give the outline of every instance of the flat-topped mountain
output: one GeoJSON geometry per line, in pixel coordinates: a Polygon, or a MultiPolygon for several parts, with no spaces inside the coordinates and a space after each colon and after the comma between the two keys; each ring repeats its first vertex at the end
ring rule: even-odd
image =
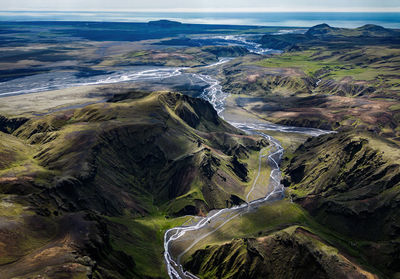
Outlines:
{"type": "Polygon", "coordinates": [[[174,27],[182,25],[182,23],[180,22],[168,20],[159,20],[155,21],[150,21],[149,20],[148,25],[162,27],[174,27]]]}

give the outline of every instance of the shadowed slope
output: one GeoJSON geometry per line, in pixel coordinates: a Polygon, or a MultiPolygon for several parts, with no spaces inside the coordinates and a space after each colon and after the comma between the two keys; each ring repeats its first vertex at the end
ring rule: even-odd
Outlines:
{"type": "Polygon", "coordinates": [[[287,162],[284,171],[286,175],[283,183],[287,186],[294,201],[300,204],[312,214],[318,221],[334,230],[345,234],[354,239],[353,245],[358,248],[368,261],[389,275],[399,271],[399,247],[400,227],[399,205],[400,168],[398,163],[400,158],[400,148],[380,137],[365,133],[340,133],[336,135],[329,135],[309,140],[296,151],[293,158],[287,162]]]}
{"type": "Polygon", "coordinates": [[[247,170],[247,163],[258,158],[259,150],[268,144],[265,140],[245,135],[222,120],[208,102],[169,92],[142,93],[135,96],[129,94],[117,97],[119,101],[90,105],[80,109],[70,110],[33,118],[18,128],[12,135],[0,133],[2,140],[0,155],[0,209],[2,224],[0,236],[1,249],[0,268],[6,278],[36,276],[46,274],[52,278],[91,275],[95,278],[111,278],[154,277],[165,276],[162,259],[162,232],[168,228],[183,223],[186,218],[164,218],[190,214],[203,214],[211,209],[229,206],[242,202],[253,176],[249,172],[244,179],[242,170],[237,173],[233,161],[247,170]],[[159,262],[157,269],[151,268],[151,261],[159,262]]]}

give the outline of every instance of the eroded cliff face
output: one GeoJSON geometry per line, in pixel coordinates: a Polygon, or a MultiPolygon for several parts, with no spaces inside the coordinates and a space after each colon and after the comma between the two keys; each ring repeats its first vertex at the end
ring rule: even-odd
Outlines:
{"type": "Polygon", "coordinates": [[[325,242],[320,238],[306,229],[296,226],[292,226],[264,237],[237,239],[225,244],[217,245],[213,245],[197,251],[193,255],[185,264],[186,268],[195,274],[199,274],[203,278],[324,278],[378,278],[349,260],[336,249],[325,242]]]}
{"type": "Polygon", "coordinates": [[[314,216],[318,221],[334,230],[349,236],[354,239],[366,241],[362,243],[353,244],[360,250],[370,262],[386,273],[391,274],[398,272],[400,246],[398,241],[400,234],[400,187],[400,167],[398,163],[400,158],[400,150],[398,146],[378,136],[366,133],[352,133],[348,132],[323,136],[311,139],[299,147],[291,160],[286,160],[284,170],[285,176],[283,181],[294,201],[300,204],[314,216]]]}

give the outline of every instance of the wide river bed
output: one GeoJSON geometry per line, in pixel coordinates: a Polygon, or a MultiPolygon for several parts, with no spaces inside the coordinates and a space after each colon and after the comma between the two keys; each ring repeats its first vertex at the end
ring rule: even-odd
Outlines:
{"type": "MultiPolygon", "coordinates": [[[[247,202],[238,206],[211,211],[206,217],[194,216],[188,224],[168,230],[164,236],[164,245],[165,251],[164,256],[170,278],[197,278],[196,276],[184,270],[181,264],[181,258],[199,242],[217,231],[232,220],[255,210],[261,205],[282,199],[284,195],[284,186],[280,183],[281,177],[280,164],[284,150],[279,141],[268,135],[265,131],[276,131],[306,134],[313,137],[330,132],[317,129],[281,126],[263,121],[259,123],[234,120],[225,118],[227,122],[249,134],[256,134],[268,140],[271,147],[270,153],[266,156],[260,153],[257,179],[260,174],[261,160],[267,160],[271,168],[269,184],[264,186],[270,190],[266,196],[260,197],[255,200],[249,200],[251,189],[247,196],[247,202]]],[[[0,97],[15,95],[28,94],[85,85],[96,85],[126,82],[162,83],[203,84],[203,90],[198,96],[210,102],[222,118],[225,107],[225,100],[230,94],[223,91],[219,81],[212,76],[213,70],[218,67],[222,67],[224,63],[230,62],[231,58],[224,58],[214,64],[202,67],[200,73],[192,73],[185,70],[188,68],[151,67],[126,67],[87,75],[71,71],[57,71],[18,78],[0,83],[0,97]]],[[[250,52],[261,54],[267,54],[274,50],[264,49],[256,43],[247,41],[244,36],[220,36],[203,38],[203,40],[217,40],[222,45],[239,45],[247,47],[250,52]]]]}
{"type": "MultiPolygon", "coordinates": [[[[261,160],[267,160],[271,168],[269,183],[265,187],[270,190],[266,196],[253,200],[248,200],[244,203],[238,206],[211,211],[206,217],[196,217],[192,219],[190,224],[186,224],[182,226],[173,228],[167,231],[164,236],[164,256],[170,278],[198,278],[184,269],[181,262],[182,257],[194,247],[197,243],[216,232],[232,220],[255,210],[260,206],[284,198],[284,187],[281,183],[281,176],[280,165],[284,150],[280,142],[263,131],[275,131],[305,134],[311,136],[317,136],[331,132],[313,128],[293,127],[264,122],[257,123],[244,121],[242,122],[235,121],[225,118],[226,121],[249,134],[254,134],[263,137],[269,141],[271,148],[270,153],[265,157],[260,153],[258,174],[256,180],[260,174],[261,160]]],[[[228,97],[229,93],[223,92],[222,87],[216,79],[209,75],[199,74],[191,74],[196,78],[200,79],[207,83],[208,85],[200,96],[210,102],[221,117],[224,110],[225,99],[228,97]]],[[[220,66],[221,63],[212,66],[220,66]]],[[[252,189],[249,190],[248,197],[252,189]]],[[[226,59],[225,63],[230,60],[226,59]]]]}

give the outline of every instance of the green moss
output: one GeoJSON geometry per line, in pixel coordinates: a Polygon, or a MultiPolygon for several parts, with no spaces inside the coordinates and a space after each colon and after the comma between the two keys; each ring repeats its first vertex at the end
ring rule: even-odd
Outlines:
{"type": "Polygon", "coordinates": [[[396,104],[391,106],[390,105],[389,110],[394,111],[400,110],[400,104],[396,104]]]}
{"type": "Polygon", "coordinates": [[[271,58],[267,58],[263,60],[257,62],[255,64],[263,67],[286,68],[293,67],[302,69],[305,73],[309,75],[313,75],[317,71],[324,67],[333,65],[330,63],[323,63],[320,61],[312,61],[311,56],[315,53],[312,51],[305,51],[303,52],[287,53],[280,55],[275,56],[271,58]]]}
{"type": "Polygon", "coordinates": [[[374,69],[367,69],[337,61],[322,60],[316,60],[312,56],[315,52],[305,51],[306,52],[288,53],[282,54],[282,55],[269,58],[256,62],[257,65],[264,67],[289,68],[298,68],[304,71],[307,75],[314,76],[317,71],[324,69],[325,71],[329,71],[329,74],[325,75],[325,78],[329,78],[340,79],[346,76],[351,76],[355,79],[366,80],[371,80],[376,77],[376,73],[374,69]]]}
{"type": "Polygon", "coordinates": [[[17,260],[18,258],[16,255],[15,257],[9,256],[0,256],[0,265],[3,265],[11,263],[17,260]]]}
{"type": "Polygon", "coordinates": [[[295,224],[300,224],[309,225],[315,223],[309,215],[299,205],[284,200],[261,206],[257,210],[249,212],[233,219],[222,227],[215,233],[212,234],[201,241],[191,250],[191,252],[185,255],[185,259],[193,252],[208,245],[221,244],[236,238],[249,237],[253,237],[273,231],[295,224]]]}
{"type": "Polygon", "coordinates": [[[202,202],[205,204],[207,203],[203,195],[202,190],[203,185],[204,187],[204,182],[202,182],[197,176],[192,183],[188,192],[176,198],[170,202],[166,209],[167,214],[168,213],[177,213],[179,212],[187,206],[192,206],[196,207],[197,206],[196,202],[202,202]]]}
{"type": "Polygon", "coordinates": [[[304,71],[305,75],[314,76],[319,72],[318,77],[329,79],[341,80],[345,77],[350,77],[354,80],[370,81],[374,81],[376,86],[383,87],[389,87],[398,84],[397,68],[400,62],[393,57],[400,54],[398,50],[381,47],[368,47],[353,49],[348,51],[344,54],[328,50],[322,47],[309,50],[285,53],[261,60],[254,64],[264,67],[283,68],[298,68],[304,71]]]}
{"type": "Polygon", "coordinates": [[[358,240],[339,234],[327,227],[322,225],[315,221],[313,217],[299,205],[286,200],[282,200],[259,207],[256,211],[252,211],[232,220],[218,230],[218,232],[211,235],[200,242],[187,254],[183,257],[186,259],[195,251],[210,245],[220,245],[236,238],[240,238],[257,237],[265,235],[269,235],[274,232],[294,226],[301,226],[323,239],[327,243],[318,242],[318,247],[325,249],[327,253],[338,253],[337,249],[342,250],[351,255],[357,258],[365,265],[367,265],[363,259],[359,251],[356,247],[358,247],[358,240]]]}
{"type": "Polygon", "coordinates": [[[191,218],[189,217],[184,217],[167,219],[163,216],[151,216],[143,218],[135,219],[129,216],[125,216],[123,217],[105,217],[111,221],[117,223],[123,226],[123,229],[117,228],[119,234],[113,233],[111,237],[111,242],[114,249],[122,251],[131,256],[132,256],[136,264],[136,268],[138,273],[144,276],[162,278],[167,278],[162,254],[164,249],[163,244],[163,239],[165,231],[173,227],[181,225],[191,218]]]}
{"type": "MultiPolygon", "coordinates": [[[[221,265],[226,265],[232,267],[228,270],[224,270],[223,276],[221,277],[221,274],[218,274],[218,267],[214,265],[214,268],[209,268],[206,272],[199,275],[200,278],[223,278],[226,279],[231,278],[235,278],[237,274],[237,267],[243,266],[246,262],[247,254],[246,244],[240,240],[234,240],[230,248],[229,252],[220,264],[221,265]],[[234,265],[232,266],[232,262],[234,265]]],[[[203,267],[208,263],[213,261],[213,255],[218,251],[219,246],[215,245],[209,249],[211,250],[203,260],[202,258],[203,267]]]]}
{"type": "MultiPolygon", "coordinates": [[[[241,218],[240,222],[232,226],[240,226],[242,235],[246,235],[251,234],[257,232],[261,230],[268,231],[274,230],[282,224],[294,224],[296,223],[301,224],[310,221],[307,213],[303,210],[296,204],[285,201],[279,201],[274,203],[260,207],[257,212],[251,212],[245,215],[241,218]]],[[[234,220],[233,223],[237,223],[234,220]]]]}
{"type": "Polygon", "coordinates": [[[5,229],[3,232],[3,237],[0,241],[0,263],[4,264],[8,264],[16,261],[22,257],[27,255],[33,251],[42,247],[51,241],[55,236],[57,232],[57,225],[51,220],[43,218],[39,218],[35,220],[36,222],[35,227],[26,223],[26,219],[21,217],[26,217],[33,214],[33,213],[23,208],[21,212],[20,205],[19,208],[11,214],[20,214],[16,216],[5,215],[6,219],[3,219],[4,225],[7,229],[8,221],[11,217],[12,221],[11,223],[15,229],[14,231],[5,229]],[[17,222],[13,221],[17,220],[17,222]]]}
{"type": "MultiPolygon", "coordinates": [[[[274,204],[267,207],[273,210],[265,216],[266,211],[263,205],[260,214],[265,217],[264,222],[269,224],[263,229],[267,229],[256,233],[250,233],[235,240],[229,239],[204,245],[198,248],[204,250],[186,261],[190,267],[190,261],[198,267],[199,260],[201,262],[200,272],[199,276],[202,278],[215,278],[217,271],[221,278],[231,278],[239,273],[238,268],[244,267],[248,273],[255,272],[252,268],[248,269],[249,265],[256,265],[259,258],[252,260],[252,255],[261,255],[263,259],[276,258],[282,258],[283,260],[284,255],[278,256],[281,252],[287,255],[290,242],[298,244],[293,247],[298,245],[305,249],[309,249],[312,254],[317,255],[319,260],[324,261],[348,261],[342,256],[345,254],[350,254],[358,259],[350,258],[357,265],[361,263],[362,268],[375,271],[373,268],[365,264],[360,255],[350,249],[346,242],[340,235],[336,235],[317,223],[298,205],[294,205],[295,209],[290,205],[283,201],[278,207],[274,208],[274,204]],[[278,226],[274,225],[270,228],[269,218],[276,215],[283,217],[282,222],[278,226]],[[273,250],[265,249],[264,244],[272,242],[285,243],[281,246],[272,246],[273,250]],[[287,206],[292,207],[290,212],[282,210],[282,206],[287,206]],[[291,215],[296,218],[292,219],[285,219],[291,215]],[[220,267],[226,267],[223,271],[220,267]],[[209,265],[212,261],[213,265],[209,265]]],[[[229,230],[235,230],[238,225],[229,223],[229,230]]],[[[244,215],[258,214],[258,212],[250,213],[244,215]]],[[[276,268],[281,269],[281,266],[277,265],[276,268]]],[[[294,255],[290,254],[289,260],[294,255]]],[[[242,224],[242,226],[248,226],[248,224],[242,224]]]]}
{"type": "Polygon", "coordinates": [[[21,205],[13,202],[3,201],[5,200],[0,200],[0,216],[10,218],[10,217],[14,218],[21,217],[21,215],[24,211],[24,207],[21,205]]]}
{"type": "Polygon", "coordinates": [[[31,148],[27,145],[21,140],[12,135],[6,134],[0,131],[0,171],[9,168],[11,168],[15,166],[20,165],[22,161],[28,160],[31,154],[33,153],[31,148]]]}
{"type": "Polygon", "coordinates": [[[147,54],[147,52],[145,51],[134,51],[136,52],[131,52],[126,55],[126,57],[130,58],[143,56],[147,54]]]}

